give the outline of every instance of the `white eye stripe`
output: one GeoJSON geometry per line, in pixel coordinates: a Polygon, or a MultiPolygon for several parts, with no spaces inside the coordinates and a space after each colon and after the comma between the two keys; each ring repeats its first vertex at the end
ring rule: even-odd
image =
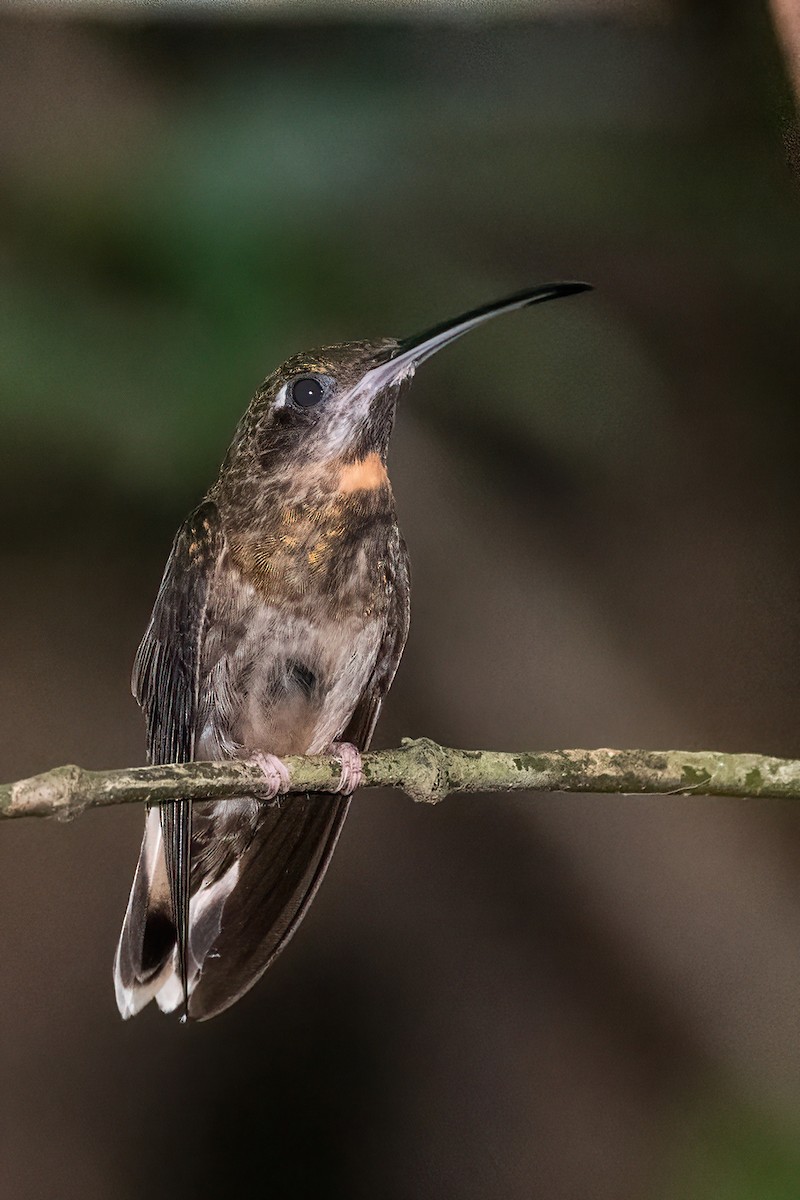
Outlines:
{"type": "Polygon", "coordinates": [[[286,407],[289,402],[288,397],[288,383],[284,383],[279,390],[274,401],[274,407],[279,408],[286,407]]]}

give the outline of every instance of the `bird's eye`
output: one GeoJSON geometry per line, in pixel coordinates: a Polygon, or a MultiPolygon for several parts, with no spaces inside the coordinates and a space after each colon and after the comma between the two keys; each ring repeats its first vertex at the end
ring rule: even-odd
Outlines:
{"type": "Polygon", "coordinates": [[[319,380],[313,377],[302,377],[293,381],[290,387],[291,401],[298,407],[304,409],[314,407],[322,400],[324,393],[323,387],[319,380]]]}

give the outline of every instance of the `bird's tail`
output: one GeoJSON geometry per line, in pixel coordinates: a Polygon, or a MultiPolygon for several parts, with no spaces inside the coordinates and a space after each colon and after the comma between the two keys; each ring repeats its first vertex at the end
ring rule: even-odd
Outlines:
{"type": "Polygon", "coordinates": [[[147,816],[143,841],[114,962],[114,977],[117,1005],[124,1019],[136,1015],[172,977],[176,937],[165,857],[159,808],[151,808],[147,816]]]}
{"type": "MultiPolygon", "coordinates": [[[[202,1020],[218,1015],[248,991],[286,946],[302,920],[324,876],[348,810],[350,797],[326,794],[302,795],[285,796],[280,805],[257,805],[257,823],[247,846],[213,886],[202,886],[192,898],[189,944],[189,1019],[202,1020]]],[[[213,828],[225,803],[206,806],[207,819],[213,828]]]]}
{"type": "MultiPolygon", "coordinates": [[[[325,872],[348,809],[349,796],[292,796],[273,807],[250,800],[195,804],[192,872],[187,955],[188,1017],[206,1020],[227,1008],[254,984],[290,939],[302,919],[325,872]],[[236,804],[248,808],[251,824],[233,809],[236,804]],[[231,841],[230,822],[242,838],[239,846],[231,841]]],[[[184,1002],[160,815],[155,807],[148,814],[143,842],[114,963],[115,990],[120,1013],[125,1018],[135,1015],[154,997],[162,1011],[172,1012],[184,1002]]]]}

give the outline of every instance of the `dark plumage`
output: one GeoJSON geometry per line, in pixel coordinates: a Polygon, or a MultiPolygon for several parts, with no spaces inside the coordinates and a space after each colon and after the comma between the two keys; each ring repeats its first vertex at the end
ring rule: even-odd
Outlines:
{"type": "MultiPolygon", "coordinates": [[[[332,346],[290,359],[262,384],[241,421],[217,481],[178,532],[133,672],[133,691],[146,716],[149,759],[154,762],[325,752],[340,740],[365,750],[400,659],[409,627],[408,555],[397,525],[386,460],[398,392],[420,361],[493,314],[583,289],[586,285],[556,284],[514,296],[402,343],[387,339],[332,346]]],[[[176,802],[150,812],[115,961],[116,996],[123,1017],[135,1014],[154,996],[166,1012],[182,1006],[193,1019],[217,1015],[247,991],[287,943],[317,890],[345,819],[350,796],[291,796],[271,805],[246,797],[230,802],[176,802]]]]}

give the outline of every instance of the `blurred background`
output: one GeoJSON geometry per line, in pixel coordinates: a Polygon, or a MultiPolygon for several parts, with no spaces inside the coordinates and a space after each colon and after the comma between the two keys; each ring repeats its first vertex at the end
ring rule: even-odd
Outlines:
{"type": "MultiPolygon", "coordinates": [[[[800,225],[796,115],[773,12],[748,0],[696,6],[676,2],[311,5],[188,6],[6,5],[0,19],[0,403],[1,409],[0,778],[15,779],[68,761],[99,768],[143,762],[145,737],[128,678],[175,529],[212,480],[238,417],[258,382],[290,353],[328,341],[411,333],[496,296],[551,278],[587,278],[597,291],[496,321],[427,364],[402,408],[392,451],[392,478],[413,564],[413,630],[376,744],[422,733],[450,744],[514,749],[571,746],[719,748],[799,756],[798,467],[797,331],[800,225]]],[[[662,1200],[796,1200],[800,1187],[800,825],[791,804],[670,797],[466,797],[426,810],[398,794],[366,793],[356,801],[326,882],[293,945],[251,994],[217,1021],[185,1029],[151,1009],[124,1025],[114,1005],[110,966],[140,841],[140,810],[97,811],[68,826],[24,821],[0,832],[0,1191],[11,1200],[221,1196],[662,1200]]]]}

